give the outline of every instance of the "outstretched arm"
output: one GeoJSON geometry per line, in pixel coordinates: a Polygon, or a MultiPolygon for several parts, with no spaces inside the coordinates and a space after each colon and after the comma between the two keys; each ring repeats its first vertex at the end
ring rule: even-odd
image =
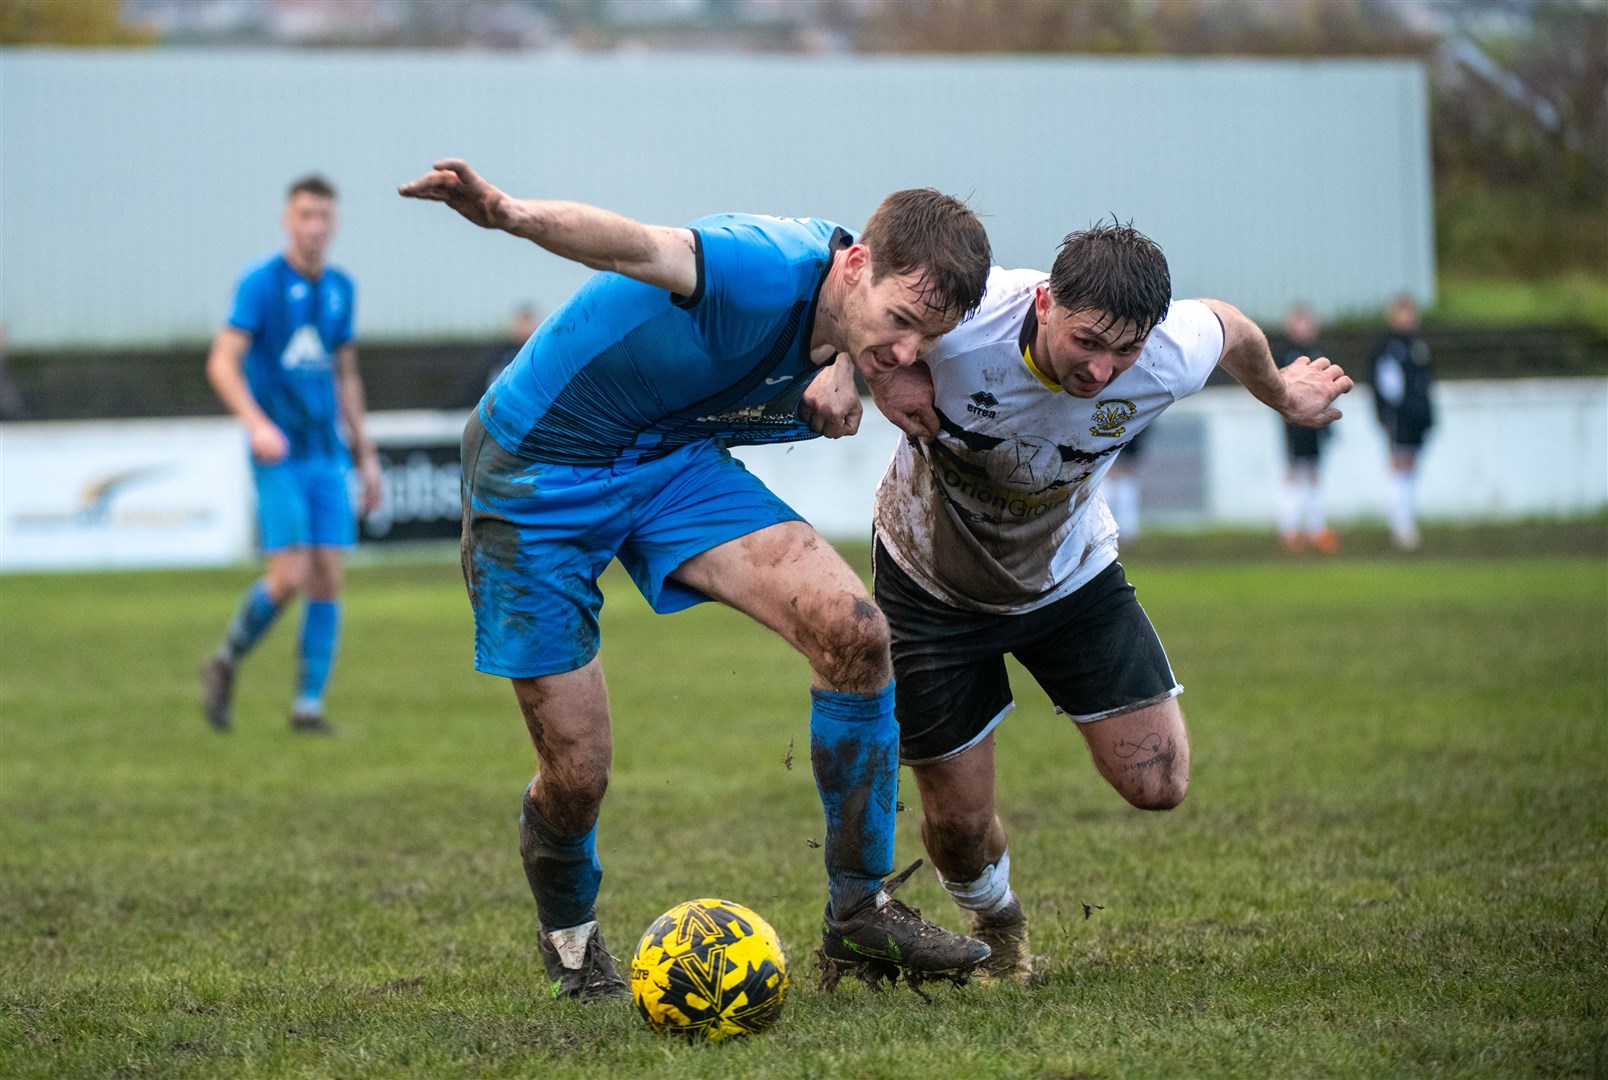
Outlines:
{"type": "Polygon", "coordinates": [[[444,202],[474,224],[527,239],[560,256],[598,270],[613,271],[681,295],[690,295],[697,287],[697,267],[693,233],[687,229],[647,225],[603,209],[575,202],[513,198],[488,182],[461,159],[438,160],[432,171],[397,189],[404,197],[444,202]]]}
{"type": "Polygon", "coordinates": [[[1218,363],[1261,401],[1281,414],[1289,423],[1305,427],[1323,427],[1343,415],[1332,404],[1340,395],[1352,389],[1353,381],[1340,367],[1324,357],[1300,359],[1282,369],[1277,367],[1264,334],[1256,324],[1232,305],[1212,299],[1202,299],[1218,317],[1224,329],[1224,347],[1218,363]]]}

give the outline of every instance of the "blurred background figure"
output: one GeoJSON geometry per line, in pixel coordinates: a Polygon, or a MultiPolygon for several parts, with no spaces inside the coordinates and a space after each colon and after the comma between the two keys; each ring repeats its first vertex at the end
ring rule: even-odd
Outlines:
{"type": "Polygon", "coordinates": [[[355,287],[350,277],[324,260],[336,223],[336,191],[324,178],[311,174],[290,185],[282,219],[288,242],[283,251],[251,265],[239,281],[228,322],[216,335],[206,365],[207,378],[220,399],[246,430],[252,461],[267,572],[247,590],[216,651],[204,658],[200,672],[204,716],[220,733],[231,730],[236,669],[298,593],[305,596],[299,651],[300,675],[289,724],[299,734],[331,734],[322,699],[338,645],[345,549],[356,543],[356,528],[346,478],[354,457],[362,487],[360,511],[367,514],[379,504],[381,480],[376,449],[367,436],[365,394],[358,368],[353,325],[355,287]]]}
{"type": "Polygon", "coordinates": [[[1432,378],[1428,345],[1418,336],[1419,310],[1414,298],[1405,294],[1398,296],[1387,309],[1388,332],[1375,349],[1369,378],[1374,390],[1376,414],[1390,445],[1390,476],[1388,498],[1388,520],[1394,544],[1401,550],[1417,549],[1420,540],[1416,522],[1416,471],[1418,454],[1434,420],[1431,400],[1432,378]]]}
{"type": "Polygon", "coordinates": [[[468,376],[459,386],[449,406],[455,408],[475,408],[485,393],[512,361],[534,333],[539,323],[535,306],[522,303],[513,310],[504,340],[500,342],[469,372],[468,376]]]}
{"type": "Polygon", "coordinates": [[[1117,524],[1121,538],[1132,541],[1140,536],[1140,490],[1139,469],[1143,452],[1143,444],[1147,436],[1148,428],[1136,435],[1126,444],[1113,462],[1104,480],[1104,494],[1110,511],[1117,524]]]}
{"type": "MultiPolygon", "coordinates": [[[[1338,535],[1327,523],[1325,505],[1320,484],[1319,467],[1322,446],[1329,436],[1329,428],[1313,429],[1285,423],[1284,428],[1287,465],[1279,511],[1279,525],[1281,541],[1286,551],[1298,552],[1308,545],[1325,555],[1339,551],[1338,535]]],[[[1304,356],[1314,358],[1324,354],[1317,341],[1319,326],[1313,311],[1306,304],[1296,304],[1287,314],[1284,325],[1284,340],[1275,348],[1275,361],[1281,369],[1304,356]]]]}
{"type": "Polygon", "coordinates": [[[16,421],[26,419],[26,412],[21,394],[12,378],[6,363],[6,333],[4,323],[0,323],[0,421],[16,421]]]}

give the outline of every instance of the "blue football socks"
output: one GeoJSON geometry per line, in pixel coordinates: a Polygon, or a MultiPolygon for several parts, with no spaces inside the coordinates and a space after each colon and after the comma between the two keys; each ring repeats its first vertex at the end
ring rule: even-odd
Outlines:
{"type": "Polygon", "coordinates": [[[221,653],[231,663],[237,662],[256,645],[283,609],[283,605],[274,602],[268,592],[265,580],[259,579],[247,591],[227,628],[221,653]]]}
{"type": "Polygon", "coordinates": [[[892,681],[881,692],[870,695],[811,689],[811,761],[826,818],[825,858],[833,915],[841,919],[871,901],[892,869],[898,774],[899,729],[894,716],[894,685],[892,681]]]}
{"type": "Polygon", "coordinates": [[[520,851],[525,871],[537,908],[540,925],[547,931],[566,929],[595,919],[595,901],[599,890],[602,873],[596,845],[596,824],[584,835],[570,836],[555,832],[530,800],[528,787],[524,795],[519,823],[520,851]]]}
{"type": "Polygon", "coordinates": [[[339,632],[340,602],[331,600],[309,600],[305,603],[300,645],[300,680],[297,699],[302,702],[321,702],[335,654],[339,632]]]}

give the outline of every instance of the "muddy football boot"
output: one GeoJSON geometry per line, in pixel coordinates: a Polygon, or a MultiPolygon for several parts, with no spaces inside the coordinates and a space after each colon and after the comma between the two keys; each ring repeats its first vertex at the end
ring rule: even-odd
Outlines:
{"type": "Polygon", "coordinates": [[[210,725],[219,732],[228,732],[232,730],[232,693],[236,667],[222,656],[213,653],[204,659],[200,668],[201,701],[204,715],[210,725]]]}
{"type": "Polygon", "coordinates": [[[290,727],[293,733],[301,734],[331,736],[335,734],[335,730],[321,709],[297,708],[292,711],[290,719],[290,727]]]}
{"type": "Polygon", "coordinates": [[[1033,974],[1033,957],[1030,952],[1028,924],[1019,899],[1014,898],[1002,911],[986,916],[978,912],[971,913],[971,935],[988,945],[991,951],[976,972],[978,981],[985,984],[1003,984],[1028,985],[1033,974]]]}
{"type": "Polygon", "coordinates": [[[822,945],[818,955],[822,989],[830,991],[844,974],[854,975],[875,986],[883,979],[896,984],[900,975],[918,994],[921,982],[943,980],[962,985],[991,952],[987,943],[949,931],[922,918],[919,911],[890,896],[923,862],[919,860],[886,882],[873,901],[843,920],[832,917],[830,905],[824,918],[822,945]]]}
{"type": "Polygon", "coordinates": [[[591,1000],[629,998],[631,994],[628,984],[620,975],[604,943],[600,929],[594,920],[577,927],[554,932],[538,926],[538,945],[547,976],[551,996],[557,999],[591,1000]]]}

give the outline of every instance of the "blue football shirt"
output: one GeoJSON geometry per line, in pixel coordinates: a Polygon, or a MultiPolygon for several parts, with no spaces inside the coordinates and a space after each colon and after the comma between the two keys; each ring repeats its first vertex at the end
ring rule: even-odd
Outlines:
{"type": "Polygon", "coordinates": [[[724,213],[692,222],[698,263],[697,284],[691,296],[679,296],[613,272],[596,274],[544,322],[482,399],[479,413],[489,433],[508,450],[535,461],[588,467],[652,460],[698,440],[734,445],[800,440],[815,435],[796,415],[805,387],[821,370],[808,359],[817,299],[835,251],[852,243],[848,233],[831,222],[724,213]]]}
{"type": "Polygon", "coordinates": [[[304,277],[279,253],[247,268],[237,286],[228,324],[251,335],[251,344],[245,358],[246,378],[257,404],[286,434],[293,458],[336,457],[345,451],[339,432],[333,355],[353,338],[354,285],[350,277],[334,267],[326,267],[316,283],[304,277]]]}

